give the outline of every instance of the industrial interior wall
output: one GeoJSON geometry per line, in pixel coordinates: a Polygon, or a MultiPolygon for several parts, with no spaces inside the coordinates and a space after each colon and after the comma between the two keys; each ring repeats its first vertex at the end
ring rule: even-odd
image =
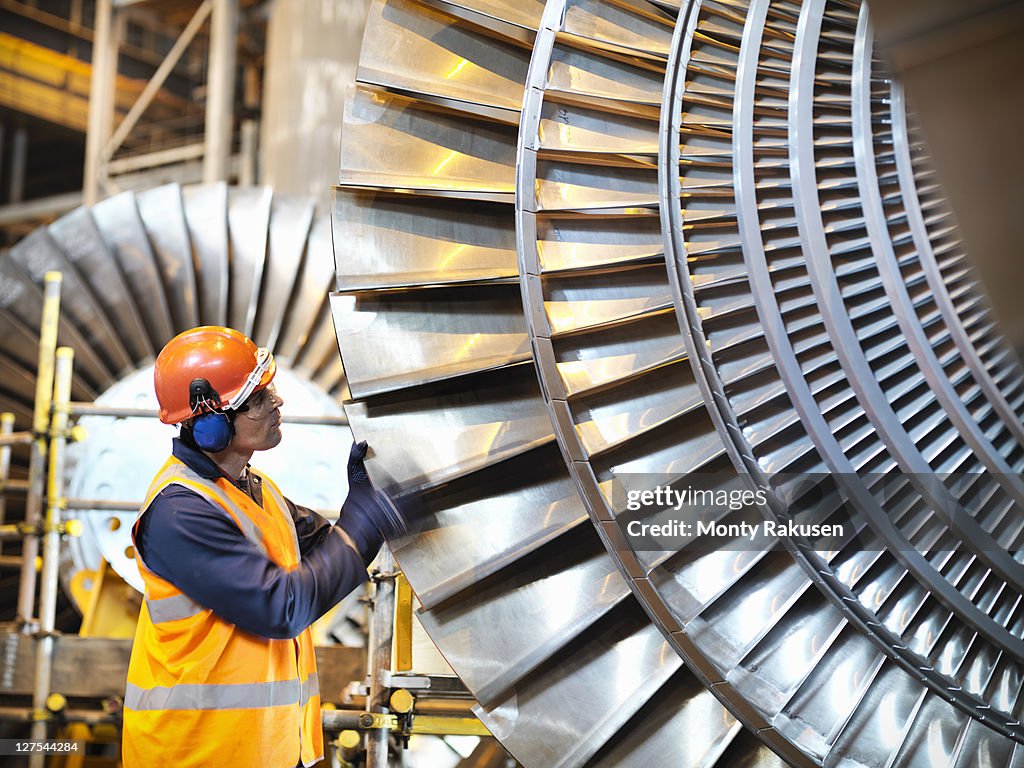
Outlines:
{"type": "Polygon", "coordinates": [[[362,36],[370,4],[369,0],[279,0],[273,3],[269,19],[260,144],[260,182],[274,187],[276,194],[297,194],[314,196],[324,206],[329,200],[331,185],[337,182],[338,154],[346,88],[355,78],[362,36]]]}

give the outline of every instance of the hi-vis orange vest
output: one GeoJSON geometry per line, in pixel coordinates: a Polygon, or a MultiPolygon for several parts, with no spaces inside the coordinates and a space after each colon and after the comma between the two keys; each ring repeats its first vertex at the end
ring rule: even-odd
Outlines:
{"type": "MultiPolygon", "coordinates": [[[[320,702],[312,636],[308,628],[294,639],[270,639],[251,634],[221,619],[149,570],[140,556],[138,560],[146,591],[132,650],[124,706],[122,754],[124,768],[224,766],[292,768],[298,764],[311,765],[324,757],[320,702]]],[[[140,513],[140,519],[159,492],[170,484],[180,484],[227,511],[247,539],[263,549],[269,558],[288,570],[298,567],[300,552],[294,525],[280,490],[263,476],[263,508],[226,479],[206,480],[172,456],[153,480],[140,513]]]]}

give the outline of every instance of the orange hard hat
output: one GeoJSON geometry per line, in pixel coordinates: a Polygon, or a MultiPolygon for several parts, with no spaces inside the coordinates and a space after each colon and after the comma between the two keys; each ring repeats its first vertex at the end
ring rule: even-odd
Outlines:
{"type": "Polygon", "coordinates": [[[160,407],[159,418],[165,424],[178,424],[204,412],[238,409],[253,393],[265,388],[276,375],[276,365],[269,351],[259,347],[241,332],[222,326],[201,326],[181,333],[168,342],[157,357],[154,373],[154,386],[160,407]]]}

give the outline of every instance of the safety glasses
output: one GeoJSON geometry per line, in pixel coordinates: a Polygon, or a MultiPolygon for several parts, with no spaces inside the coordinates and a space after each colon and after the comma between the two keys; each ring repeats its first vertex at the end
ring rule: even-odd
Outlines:
{"type": "Polygon", "coordinates": [[[255,367],[246,380],[243,386],[225,406],[226,410],[238,410],[258,387],[264,375],[274,364],[273,357],[269,350],[265,348],[258,348],[255,367]]]}

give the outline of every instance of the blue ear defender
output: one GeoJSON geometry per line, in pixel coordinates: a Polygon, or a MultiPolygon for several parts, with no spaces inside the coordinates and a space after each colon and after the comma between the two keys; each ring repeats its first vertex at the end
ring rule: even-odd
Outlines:
{"type": "MultiPolygon", "coordinates": [[[[196,445],[204,451],[219,452],[228,446],[234,434],[233,423],[226,413],[214,411],[208,411],[195,418],[191,425],[191,435],[196,445]]],[[[190,403],[194,412],[199,408],[219,407],[221,401],[219,396],[206,379],[194,379],[190,385],[190,403]]]]}
{"type": "Polygon", "coordinates": [[[223,450],[229,445],[234,433],[233,427],[227,415],[222,413],[207,413],[194,420],[191,431],[193,439],[198,447],[204,451],[217,452],[223,450]]]}

